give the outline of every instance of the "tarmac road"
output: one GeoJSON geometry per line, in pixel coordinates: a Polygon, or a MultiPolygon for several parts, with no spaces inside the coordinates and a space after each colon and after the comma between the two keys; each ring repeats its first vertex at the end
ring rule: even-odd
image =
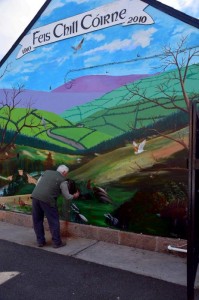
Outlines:
{"type": "MultiPolygon", "coordinates": [[[[68,256],[61,255],[55,252],[43,251],[42,249],[21,245],[0,239],[0,275],[4,275],[9,274],[4,272],[19,272],[19,274],[2,283],[0,282],[0,300],[95,300],[183,300],[187,299],[185,286],[179,285],[140,275],[120,269],[105,266],[68,256]]],[[[195,299],[199,299],[199,295],[196,295],[195,299]]]]}

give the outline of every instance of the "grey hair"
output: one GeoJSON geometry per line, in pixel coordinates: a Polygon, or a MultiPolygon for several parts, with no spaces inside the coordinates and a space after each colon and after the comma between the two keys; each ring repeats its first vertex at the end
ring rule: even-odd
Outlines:
{"type": "Polygon", "coordinates": [[[67,172],[68,173],[69,172],[69,168],[65,165],[60,165],[59,167],[58,165],[57,171],[61,173],[62,175],[63,172],[67,172]]]}

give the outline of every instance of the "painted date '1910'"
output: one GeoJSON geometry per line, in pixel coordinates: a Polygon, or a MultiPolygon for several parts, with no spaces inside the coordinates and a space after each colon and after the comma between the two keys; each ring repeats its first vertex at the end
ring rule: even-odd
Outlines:
{"type": "Polygon", "coordinates": [[[22,52],[24,54],[25,54],[31,51],[31,46],[28,47],[23,49],[22,52]]]}

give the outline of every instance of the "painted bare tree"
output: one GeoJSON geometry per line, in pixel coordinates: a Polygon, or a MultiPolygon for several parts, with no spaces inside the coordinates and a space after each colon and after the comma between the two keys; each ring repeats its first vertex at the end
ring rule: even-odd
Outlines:
{"type": "MultiPolygon", "coordinates": [[[[159,67],[162,71],[166,71],[169,69],[175,70],[173,72],[169,72],[164,82],[156,86],[156,94],[161,96],[152,98],[148,94],[148,88],[144,89],[140,87],[139,83],[134,84],[132,88],[127,85],[126,86],[129,92],[131,101],[133,98],[140,99],[135,106],[135,110],[139,108],[141,113],[141,104],[150,104],[154,107],[160,107],[166,110],[181,111],[188,114],[189,113],[190,101],[198,100],[198,94],[194,94],[194,91],[189,97],[186,91],[186,83],[188,71],[191,64],[199,55],[199,51],[198,47],[190,49],[186,46],[187,42],[187,37],[182,37],[180,41],[174,50],[171,46],[164,47],[161,55],[160,56],[160,63],[159,67]],[[180,87],[182,94],[181,100],[179,98],[179,93],[177,93],[177,88],[174,87],[180,87]],[[184,105],[182,105],[182,100],[183,98],[184,105]]],[[[180,135],[179,138],[174,138],[169,135],[165,135],[156,129],[152,128],[148,130],[153,130],[156,134],[160,135],[177,142],[187,149],[187,146],[183,139],[180,135]]],[[[131,126],[132,129],[136,129],[135,123],[137,125],[138,117],[138,111],[136,114],[136,119],[131,126]]],[[[162,116],[151,117],[154,123],[156,122],[156,118],[160,118],[162,116]]],[[[138,123],[142,124],[141,118],[138,123]]]]}
{"type": "MultiPolygon", "coordinates": [[[[37,110],[32,108],[31,101],[27,101],[27,103],[19,113],[16,109],[22,106],[22,101],[21,96],[24,91],[23,85],[19,85],[9,90],[5,89],[3,94],[0,99],[0,159],[3,160],[8,158],[8,153],[11,148],[14,144],[18,135],[22,132],[24,128],[28,128],[33,131],[36,129],[42,129],[43,127],[41,120],[42,120],[37,110]]],[[[0,75],[0,80],[9,70],[9,66],[8,64],[0,75]]]]}

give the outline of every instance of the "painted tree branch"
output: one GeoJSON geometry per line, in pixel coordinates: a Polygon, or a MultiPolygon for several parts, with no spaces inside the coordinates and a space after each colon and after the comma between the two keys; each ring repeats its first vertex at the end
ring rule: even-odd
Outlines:
{"type": "MultiPolygon", "coordinates": [[[[130,85],[126,85],[126,89],[128,90],[131,95],[131,99],[135,99],[136,104],[140,106],[149,103],[151,103],[163,109],[168,110],[181,111],[185,113],[189,113],[190,105],[190,101],[195,99],[199,96],[193,93],[189,99],[189,97],[186,91],[185,86],[186,81],[190,63],[195,57],[199,56],[199,51],[198,47],[191,49],[187,49],[186,45],[187,37],[182,37],[176,47],[176,49],[173,49],[169,46],[164,47],[161,55],[160,56],[160,64],[159,68],[165,71],[172,67],[173,72],[168,72],[168,75],[165,79],[164,83],[156,86],[157,92],[161,93],[162,96],[157,95],[157,98],[151,96],[147,93],[147,89],[142,89],[139,84],[133,84],[130,88],[130,85]],[[173,80],[175,80],[182,92],[182,98],[179,98],[179,94],[174,87],[173,80]],[[182,103],[182,99],[183,100],[184,106],[182,103]],[[173,86],[173,89],[170,88],[173,86]]],[[[166,138],[174,141],[178,143],[184,147],[182,148],[188,149],[188,147],[182,138],[177,139],[159,131],[153,128],[147,130],[153,131],[157,134],[166,138]]],[[[135,130],[137,128],[131,128],[135,130]]]]}
{"type": "Polygon", "coordinates": [[[20,96],[24,91],[23,86],[19,85],[17,88],[13,88],[11,92],[7,90],[4,90],[4,97],[0,101],[0,111],[2,112],[0,130],[1,133],[0,138],[0,154],[4,154],[15,142],[18,135],[22,132],[24,128],[29,128],[32,130],[37,129],[37,130],[42,128],[41,120],[41,116],[37,112],[37,110],[31,108],[31,103],[29,102],[24,109],[24,114],[19,116],[15,122],[14,120],[14,116],[21,102],[20,96]],[[9,132],[9,137],[7,136],[9,132]]]}

